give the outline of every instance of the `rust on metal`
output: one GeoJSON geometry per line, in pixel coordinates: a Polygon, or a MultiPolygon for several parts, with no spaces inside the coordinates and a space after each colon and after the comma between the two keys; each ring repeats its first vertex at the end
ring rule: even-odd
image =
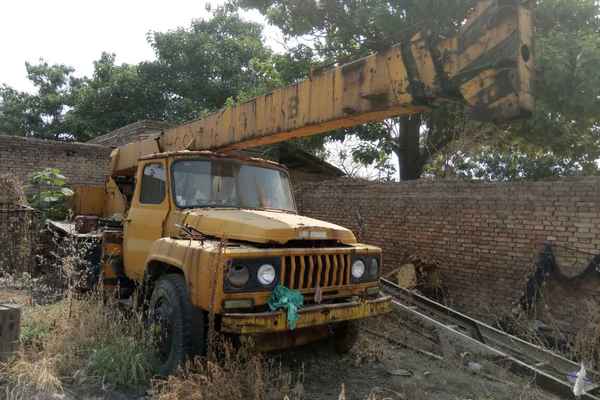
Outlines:
{"type": "Polygon", "coordinates": [[[130,173],[141,156],[162,152],[186,150],[214,150],[229,152],[323,133],[391,117],[428,111],[440,101],[455,101],[464,103],[471,108],[472,117],[478,120],[503,121],[530,115],[534,105],[531,87],[534,72],[533,59],[531,55],[533,28],[531,2],[518,0],[483,0],[469,17],[462,31],[456,37],[441,40],[426,33],[418,33],[411,38],[390,48],[344,65],[334,67],[311,74],[310,78],[234,106],[223,109],[206,117],[167,130],[158,138],[130,144],[115,150],[112,167],[114,174],[130,173]]]}
{"type": "MultiPolygon", "coordinates": [[[[358,301],[336,304],[310,306],[300,310],[297,325],[298,329],[352,320],[362,319],[387,313],[391,310],[391,299],[388,295],[374,300],[358,301]]],[[[229,333],[246,334],[254,334],[284,331],[288,330],[286,313],[282,311],[254,313],[227,313],[222,315],[222,330],[229,333]]]]}

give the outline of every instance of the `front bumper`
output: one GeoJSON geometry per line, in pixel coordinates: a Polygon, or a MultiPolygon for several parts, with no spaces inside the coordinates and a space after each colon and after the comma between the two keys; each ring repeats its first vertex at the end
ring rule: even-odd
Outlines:
{"type": "MultiPolygon", "coordinates": [[[[299,318],[295,325],[297,329],[306,328],[345,321],[361,319],[386,313],[391,311],[391,297],[386,296],[371,300],[363,300],[334,304],[309,306],[299,310],[299,318]]],[[[256,334],[289,331],[286,312],[282,310],[272,312],[254,313],[226,313],[222,315],[221,328],[223,332],[239,334],[256,334]]]]}

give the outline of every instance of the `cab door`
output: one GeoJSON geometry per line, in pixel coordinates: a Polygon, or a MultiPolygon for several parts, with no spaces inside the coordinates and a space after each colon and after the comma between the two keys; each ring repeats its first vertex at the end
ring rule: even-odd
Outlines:
{"type": "Polygon", "coordinates": [[[140,165],[137,172],[137,182],[131,206],[124,222],[124,266],[126,275],[130,278],[139,281],[143,279],[146,261],[151,247],[155,241],[163,236],[163,228],[165,219],[169,212],[170,205],[168,193],[167,165],[165,160],[150,160],[140,165]]]}

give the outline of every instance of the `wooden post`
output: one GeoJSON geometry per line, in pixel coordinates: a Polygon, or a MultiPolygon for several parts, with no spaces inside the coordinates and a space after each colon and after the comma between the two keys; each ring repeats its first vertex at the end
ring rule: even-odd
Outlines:
{"type": "Polygon", "coordinates": [[[0,362],[6,361],[16,353],[20,335],[20,328],[21,310],[19,306],[13,305],[4,305],[0,304],[0,362]]]}

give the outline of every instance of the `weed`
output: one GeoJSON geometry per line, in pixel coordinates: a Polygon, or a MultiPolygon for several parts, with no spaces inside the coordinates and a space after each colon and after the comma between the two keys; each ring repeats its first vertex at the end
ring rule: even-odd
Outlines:
{"type": "Polygon", "coordinates": [[[146,343],[140,341],[133,337],[127,337],[121,336],[107,343],[99,345],[91,351],[88,363],[87,372],[90,376],[96,376],[104,382],[108,382],[119,387],[130,388],[134,388],[146,386],[150,381],[153,375],[155,369],[156,361],[153,356],[146,343]]]}
{"type": "Polygon", "coordinates": [[[573,345],[571,350],[572,354],[572,358],[583,361],[589,368],[597,368],[600,360],[600,311],[598,306],[588,301],[587,307],[582,316],[586,322],[578,331],[575,337],[573,345]]]}
{"type": "Polygon", "coordinates": [[[145,333],[145,326],[139,314],[127,315],[117,309],[116,305],[112,304],[105,305],[97,295],[60,301],[54,305],[33,307],[25,313],[21,341],[23,349],[14,361],[4,366],[0,374],[14,393],[60,393],[64,383],[83,383],[100,384],[104,387],[138,388],[147,386],[154,374],[154,359],[150,341],[145,333]]]}
{"type": "Polygon", "coordinates": [[[36,190],[30,197],[30,204],[35,208],[43,212],[47,218],[62,220],[68,215],[69,211],[67,205],[67,201],[74,195],[74,191],[66,186],[67,180],[65,176],[61,174],[60,170],[56,168],[48,168],[36,172],[31,176],[30,183],[36,190]]]}
{"type": "Polygon", "coordinates": [[[44,346],[56,325],[61,313],[60,303],[46,306],[33,306],[24,309],[23,321],[22,323],[20,341],[23,346],[34,349],[41,350],[44,346]]]}
{"type": "Polygon", "coordinates": [[[228,342],[219,336],[215,342],[219,357],[217,361],[198,358],[188,363],[174,375],[169,377],[165,380],[158,380],[154,382],[153,392],[155,400],[174,400],[178,399],[201,400],[225,399],[232,400],[252,399],[257,400],[284,399],[295,400],[303,398],[302,376],[295,378],[282,370],[281,366],[277,367],[268,362],[263,355],[254,353],[250,347],[235,348],[228,342]]]}
{"type": "Polygon", "coordinates": [[[12,398],[31,398],[36,393],[58,393],[62,392],[63,385],[55,372],[55,359],[43,356],[34,360],[24,357],[20,357],[4,365],[0,369],[0,376],[2,381],[9,382],[5,385],[6,394],[12,398]]]}

